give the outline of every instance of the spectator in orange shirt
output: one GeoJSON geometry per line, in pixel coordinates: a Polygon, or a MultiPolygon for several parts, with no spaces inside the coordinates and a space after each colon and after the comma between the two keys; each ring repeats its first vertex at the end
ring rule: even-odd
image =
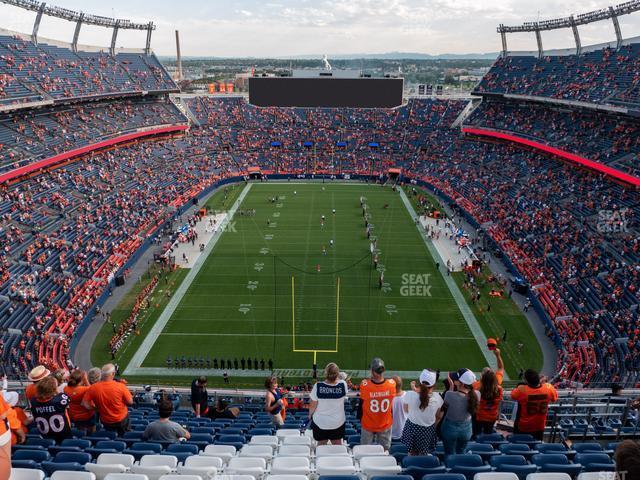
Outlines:
{"type": "Polygon", "coordinates": [[[482,433],[493,433],[495,424],[498,418],[500,405],[503,398],[503,393],[502,384],[504,376],[504,364],[502,359],[500,350],[494,347],[493,352],[497,361],[497,369],[494,371],[488,367],[483,370],[480,380],[474,383],[473,387],[480,393],[480,398],[474,420],[474,435],[482,433]]]}
{"type": "Polygon", "coordinates": [[[47,368],[42,365],[38,365],[32,369],[28,376],[28,378],[32,383],[27,386],[25,390],[25,396],[28,402],[37,396],[36,389],[37,383],[41,380],[49,376],[51,372],[47,368]]]}
{"type": "Polygon", "coordinates": [[[88,433],[95,431],[96,420],[95,419],[95,410],[85,408],[82,404],[85,393],[90,388],[88,380],[85,372],[80,370],[75,370],[69,375],[68,383],[64,388],[64,393],[70,398],[70,404],[69,413],[75,427],[88,433]]]}
{"type": "Polygon", "coordinates": [[[4,391],[3,392],[2,396],[7,404],[12,408],[13,414],[10,413],[9,416],[14,415],[17,422],[12,422],[14,426],[11,429],[11,445],[15,445],[19,443],[24,443],[27,432],[27,426],[31,423],[32,419],[26,415],[24,411],[21,407],[17,407],[19,396],[18,392],[4,391]]]}
{"type": "Polygon", "coordinates": [[[536,440],[542,440],[546,424],[548,408],[549,404],[557,400],[558,394],[554,386],[548,383],[543,383],[537,371],[529,369],[524,372],[524,377],[526,384],[517,386],[511,393],[511,399],[518,402],[518,407],[514,429],[514,433],[526,433],[531,434],[536,440]]]}
{"type": "Polygon", "coordinates": [[[84,395],[82,406],[86,409],[92,409],[92,402],[98,411],[100,420],[105,429],[115,431],[121,437],[129,428],[129,423],[128,406],[133,405],[133,398],[131,394],[124,383],[115,380],[116,369],[113,364],[107,364],[102,367],[101,374],[101,381],[91,385],[84,395]]]}
{"type": "Polygon", "coordinates": [[[393,417],[392,403],[396,393],[396,387],[395,380],[384,378],[385,366],[383,360],[379,358],[374,358],[371,363],[371,377],[362,381],[360,385],[360,399],[358,411],[362,427],[360,443],[364,445],[378,443],[388,450],[391,444],[393,417]]]}
{"type": "MultiPolygon", "coordinates": [[[[12,431],[16,431],[17,434],[20,426],[10,405],[4,400],[4,396],[0,394],[0,479],[8,479],[11,475],[11,441],[12,431]]],[[[21,439],[24,440],[24,435],[21,439]]]]}

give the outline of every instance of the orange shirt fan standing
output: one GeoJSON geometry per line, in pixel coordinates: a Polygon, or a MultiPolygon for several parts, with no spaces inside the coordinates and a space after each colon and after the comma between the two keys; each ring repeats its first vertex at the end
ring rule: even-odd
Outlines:
{"type": "Polygon", "coordinates": [[[538,372],[531,370],[527,370],[524,375],[526,385],[518,385],[511,393],[511,399],[518,402],[518,408],[514,430],[515,433],[528,433],[538,440],[542,440],[543,435],[546,424],[548,408],[550,403],[555,402],[558,398],[558,393],[553,385],[546,383],[542,383],[538,372]]]}
{"type": "Polygon", "coordinates": [[[100,420],[106,429],[117,431],[120,435],[129,429],[128,422],[128,406],[133,405],[133,398],[125,384],[114,379],[116,371],[114,364],[108,364],[102,367],[102,380],[90,386],[83,396],[82,406],[87,409],[92,409],[92,403],[99,412],[100,420]]]}
{"type": "Polygon", "coordinates": [[[396,392],[396,385],[394,380],[384,378],[385,365],[381,358],[374,358],[371,364],[371,378],[363,380],[360,385],[361,423],[362,427],[361,444],[379,443],[388,451],[391,443],[391,432],[393,421],[392,405],[396,392]]]}

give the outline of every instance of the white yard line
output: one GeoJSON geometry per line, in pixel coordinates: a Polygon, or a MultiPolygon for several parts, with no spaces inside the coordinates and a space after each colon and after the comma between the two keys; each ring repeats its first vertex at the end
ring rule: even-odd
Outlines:
{"type": "MultiPolygon", "coordinates": [[[[488,365],[495,369],[497,366],[496,358],[492,355],[486,347],[487,342],[487,338],[473,313],[466,302],[462,293],[452,277],[446,274],[446,264],[442,259],[438,251],[431,240],[427,237],[421,224],[417,222],[418,216],[406,195],[404,190],[400,189],[400,195],[402,200],[414,221],[419,232],[427,248],[433,257],[435,261],[440,263],[439,271],[448,287],[474,338],[488,365]]],[[[508,376],[505,371],[505,379],[508,380],[508,376]]]]}
{"type": "MultiPolygon", "coordinates": [[[[210,336],[215,337],[219,336],[224,337],[251,337],[255,336],[260,337],[291,337],[291,334],[280,334],[266,333],[262,334],[254,333],[190,333],[172,333],[161,333],[162,336],[210,336]]],[[[412,335],[408,336],[391,336],[387,335],[375,336],[370,335],[366,338],[381,339],[386,339],[390,341],[397,339],[426,339],[449,340],[455,340],[474,341],[474,339],[467,336],[463,337],[453,336],[416,336],[412,335]]],[[[296,337],[306,337],[315,338],[320,337],[335,338],[335,334],[297,334],[296,337]]],[[[341,334],[339,338],[362,338],[362,335],[345,335],[341,334]]]]}
{"type": "Polygon", "coordinates": [[[227,214],[221,221],[218,229],[205,248],[170,300],[160,316],[146,336],[141,345],[132,358],[124,372],[125,375],[135,375],[151,350],[157,338],[162,332],[190,286],[196,277],[211,252],[223,234],[228,223],[232,221],[235,213],[241,204],[251,188],[252,184],[248,183],[243,190],[236,201],[227,214]]]}

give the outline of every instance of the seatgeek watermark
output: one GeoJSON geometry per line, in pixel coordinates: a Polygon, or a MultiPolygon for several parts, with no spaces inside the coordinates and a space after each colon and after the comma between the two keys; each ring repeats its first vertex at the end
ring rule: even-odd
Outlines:
{"type": "Polygon", "coordinates": [[[404,273],[401,277],[400,295],[407,297],[431,297],[431,287],[430,280],[431,274],[426,274],[404,273]]]}
{"type": "Polygon", "coordinates": [[[601,233],[627,233],[630,215],[630,208],[622,208],[624,209],[612,210],[603,209],[598,212],[597,232],[601,233]]]}

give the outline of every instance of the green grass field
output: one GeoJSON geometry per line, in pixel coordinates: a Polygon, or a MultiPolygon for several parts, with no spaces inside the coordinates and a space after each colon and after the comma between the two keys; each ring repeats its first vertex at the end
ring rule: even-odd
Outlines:
{"type": "Polygon", "coordinates": [[[425,367],[448,369],[483,366],[485,361],[452,297],[435,267],[398,193],[379,186],[337,184],[328,185],[254,184],[240,208],[257,210],[254,218],[236,215],[234,228],[224,234],[145,360],[143,366],[165,367],[167,355],[206,355],[224,359],[246,356],[273,359],[276,368],[311,368],[314,350],[318,350],[318,365],[334,360],[346,369],[366,369],[372,355],[384,357],[391,370],[418,370],[425,367]],[[373,268],[359,196],[366,197],[384,275],[385,288],[379,289],[379,273],[373,268]],[[400,291],[403,275],[428,275],[429,296],[401,296],[400,291]],[[270,203],[269,198],[279,196],[277,203],[270,203]],[[321,227],[321,215],[327,219],[321,227]]]}
{"type": "MultiPolygon", "coordinates": [[[[256,210],[256,216],[236,215],[230,228],[225,231],[144,360],[142,367],[165,367],[167,357],[254,358],[273,359],[275,369],[310,369],[315,355],[320,368],[331,360],[348,370],[366,370],[373,355],[383,357],[390,371],[416,371],[426,368],[450,370],[466,367],[479,371],[487,362],[423,241],[399,194],[388,187],[360,184],[325,184],[255,183],[239,208],[256,210]],[[380,272],[374,269],[360,201],[361,196],[366,198],[373,237],[377,238],[379,269],[384,271],[384,286],[379,285],[380,272]]],[[[485,313],[474,311],[485,334],[490,337],[502,330],[503,320],[512,326],[518,308],[506,298],[502,306],[485,313]]],[[[235,200],[244,186],[236,185],[216,194],[207,204],[211,209],[226,210],[235,200]]],[[[508,373],[513,377],[522,362],[542,363],[540,350],[537,344],[523,359],[511,354],[506,358],[508,373]]],[[[143,323],[142,335],[133,339],[118,359],[122,368],[128,362],[148,330],[143,323]]],[[[520,314],[520,327],[512,335],[534,338],[526,319],[520,314]]],[[[160,314],[154,310],[147,321],[151,324],[160,314]]],[[[180,375],[180,369],[169,372],[167,379],[180,375]]],[[[100,345],[96,342],[94,361],[105,356],[95,354],[100,345]]],[[[178,273],[174,281],[181,281],[185,274],[178,273]]],[[[242,381],[249,385],[254,382],[246,378],[242,381]]]]}

